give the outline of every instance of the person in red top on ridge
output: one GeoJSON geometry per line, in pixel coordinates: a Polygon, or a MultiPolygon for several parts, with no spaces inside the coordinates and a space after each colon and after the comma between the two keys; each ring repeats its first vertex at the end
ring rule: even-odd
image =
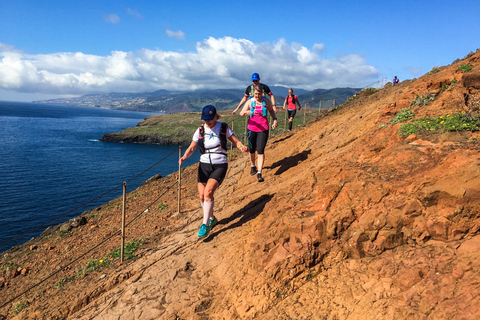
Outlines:
{"type": "Polygon", "coordinates": [[[301,106],[296,95],[293,95],[293,89],[291,88],[290,87],[288,91],[290,96],[286,97],[283,107],[284,111],[287,106],[288,115],[289,127],[288,131],[292,131],[293,120],[295,116],[296,112],[296,104],[298,104],[298,110],[300,110],[301,106]]]}

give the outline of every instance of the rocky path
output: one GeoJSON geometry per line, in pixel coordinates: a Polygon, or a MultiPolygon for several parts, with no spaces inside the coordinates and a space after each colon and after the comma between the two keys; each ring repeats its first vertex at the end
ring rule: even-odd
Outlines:
{"type": "MultiPolygon", "coordinates": [[[[457,73],[458,64],[469,62],[480,75],[480,52],[436,73],[373,93],[367,93],[341,107],[321,115],[318,120],[292,132],[271,139],[266,152],[265,183],[258,183],[255,176],[250,176],[247,155],[240,155],[231,163],[227,177],[215,196],[215,213],[220,222],[205,240],[196,238],[202,213],[196,193],[195,168],[186,169],[181,216],[159,209],[142,216],[130,231],[129,239],[150,238],[136,260],[114,268],[104,269],[65,285],[62,291],[47,290],[35,292],[28,296],[31,307],[17,315],[17,319],[203,319],[479,319],[480,275],[478,247],[480,243],[480,134],[476,132],[424,132],[403,137],[397,133],[401,125],[388,122],[402,109],[409,108],[415,96],[429,91],[437,94],[434,102],[414,109],[416,118],[445,116],[463,111],[458,97],[475,95],[480,89],[480,81],[462,81],[463,74],[457,73]],[[441,89],[455,77],[458,81],[449,90],[441,89]]],[[[46,262],[57,260],[65,245],[72,250],[89,242],[71,235],[50,250],[41,243],[46,262]]],[[[167,184],[161,181],[141,188],[131,195],[131,205],[141,208],[167,184]]],[[[114,208],[98,218],[97,225],[117,225],[118,219],[113,217],[114,208]]],[[[175,191],[171,188],[162,203],[171,209],[176,205],[175,191]]],[[[30,275],[9,280],[9,285],[0,292],[9,292],[30,275]]],[[[104,238],[95,230],[94,237],[104,238]]],[[[93,218],[87,226],[92,230],[93,218]]]]}

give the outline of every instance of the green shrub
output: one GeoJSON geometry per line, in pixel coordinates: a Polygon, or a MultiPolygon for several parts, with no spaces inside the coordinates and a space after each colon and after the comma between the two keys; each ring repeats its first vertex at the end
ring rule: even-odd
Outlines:
{"type": "Polygon", "coordinates": [[[21,303],[16,304],[13,310],[13,313],[16,314],[17,314],[27,307],[28,307],[28,304],[23,301],[19,302],[21,303]]]}
{"type": "Polygon", "coordinates": [[[411,134],[416,134],[418,131],[417,126],[414,124],[403,124],[400,128],[398,132],[398,134],[403,136],[407,136],[411,134]]]}
{"type": "Polygon", "coordinates": [[[440,88],[441,91],[445,91],[446,90],[453,84],[457,82],[457,79],[454,78],[450,83],[445,85],[440,88]]]}
{"type": "Polygon", "coordinates": [[[66,283],[72,281],[76,279],[76,276],[70,276],[72,277],[68,277],[60,279],[59,282],[54,285],[53,288],[56,289],[63,287],[64,283],[66,283]]]}
{"type": "MultiPolygon", "coordinates": [[[[137,239],[126,243],[124,247],[124,256],[126,260],[134,259],[135,253],[141,246],[145,241],[147,239],[137,239]]],[[[118,249],[114,250],[107,255],[107,258],[118,259],[120,258],[121,252],[119,247],[118,249]]]]}
{"type": "MultiPolygon", "coordinates": [[[[76,271],[76,275],[65,278],[60,279],[58,283],[52,287],[56,289],[62,287],[64,283],[76,280],[77,279],[84,275],[87,275],[101,268],[108,267],[112,265],[113,261],[120,258],[121,253],[120,249],[113,250],[102,259],[92,259],[87,261],[84,268],[76,271]]],[[[139,249],[146,239],[138,239],[126,243],[124,247],[124,256],[126,260],[130,260],[134,258],[135,252],[139,249]]]]}
{"type": "Polygon", "coordinates": [[[469,64],[463,64],[460,66],[459,66],[457,70],[460,71],[462,71],[464,73],[470,72],[472,69],[472,65],[468,63],[469,64]]]}
{"type": "Polygon", "coordinates": [[[422,97],[417,94],[414,100],[412,100],[411,105],[413,105],[417,107],[422,107],[435,100],[435,95],[432,93],[427,93],[426,95],[422,97]]]}
{"type": "Polygon", "coordinates": [[[440,71],[440,69],[436,66],[435,66],[427,73],[430,75],[432,75],[440,71]]]}
{"type": "Polygon", "coordinates": [[[446,131],[479,131],[479,118],[464,114],[460,113],[455,115],[446,117],[443,124],[446,131]]]}
{"type": "Polygon", "coordinates": [[[411,110],[411,108],[403,108],[388,122],[391,123],[400,123],[405,122],[414,117],[415,115],[411,110]]]}
{"type": "Polygon", "coordinates": [[[452,116],[449,115],[437,117],[424,117],[412,120],[412,123],[402,125],[398,132],[399,135],[406,136],[412,134],[417,133],[421,130],[426,131],[438,131],[440,133],[451,131],[476,131],[480,130],[480,126],[479,123],[480,117],[477,117],[462,113],[459,113],[452,116]]]}
{"type": "Polygon", "coordinates": [[[412,121],[412,124],[414,124],[423,129],[427,131],[434,131],[439,129],[442,122],[442,117],[437,118],[427,117],[423,117],[419,119],[417,119],[412,121]]]}
{"type": "Polygon", "coordinates": [[[166,204],[159,204],[157,207],[158,210],[163,210],[167,208],[169,206],[166,204]]]}

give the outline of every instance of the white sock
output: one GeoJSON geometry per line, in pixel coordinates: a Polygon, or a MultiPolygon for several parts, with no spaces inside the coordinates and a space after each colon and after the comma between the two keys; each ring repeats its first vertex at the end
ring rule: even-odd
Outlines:
{"type": "Polygon", "coordinates": [[[214,201],[204,201],[203,206],[203,213],[204,211],[203,220],[203,224],[208,224],[210,218],[213,218],[213,209],[214,201]]]}

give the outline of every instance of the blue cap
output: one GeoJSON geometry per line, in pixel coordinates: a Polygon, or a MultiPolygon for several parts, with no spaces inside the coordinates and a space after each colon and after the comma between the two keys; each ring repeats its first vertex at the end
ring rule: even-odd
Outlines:
{"type": "Polygon", "coordinates": [[[203,108],[202,113],[201,120],[213,120],[217,112],[216,113],[216,108],[212,105],[208,105],[203,108]]]}
{"type": "Polygon", "coordinates": [[[257,73],[253,73],[252,76],[252,81],[255,80],[259,80],[260,78],[259,74],[257,73]]]}

